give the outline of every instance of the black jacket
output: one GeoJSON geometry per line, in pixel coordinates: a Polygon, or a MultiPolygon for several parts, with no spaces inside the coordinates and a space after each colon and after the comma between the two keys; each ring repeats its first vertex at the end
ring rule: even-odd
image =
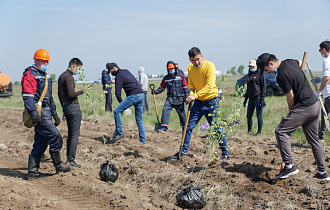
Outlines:
{"type": "Polygon", "coordinates": [[[256,70],[258,71],[252,72],[249,69],[249,71],[247,79],[247,90],[245,96],[245,100],[250,99],[252,100],[258,97],[260,97],[260,100],[264,100],[266,93],[266,78],[264,72],[259,69],[256,70]]]}

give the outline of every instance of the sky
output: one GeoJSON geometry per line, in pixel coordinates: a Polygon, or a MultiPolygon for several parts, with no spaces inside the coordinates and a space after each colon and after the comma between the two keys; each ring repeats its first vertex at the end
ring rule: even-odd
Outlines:
{"type": "MultiPolygon", "coordinates": [[[[0,71],[9,75],[13,81],[20,81],[25,68],[34,64],[33,56],[36,50],[42,48],[49,52],[51,59],[49,66],[48,73],[58,76],[65,71],[71,58],[76,57],[82,59],[84,72],[87,80],[96,80],[101,77],[101,73],[107,62],[116,62],[120,68],[127,69],[137,76],[138,68],[144,66],[146,74],[165,74],[167,61],[172,60],[179,63],[181,69],[186,72],[189,64],[188,50],[195,46],[201,50],[205,60],[211,61],[221,73],[225,73],[232,67],[242,65],[247,66],[250,59],[255,59],[262,53],[266,52],[275,54],[280,60],[291,58],[302,60],[304,51],[308,52],[307,59],[313,71],[321,71],[323,59],[318,51],[321,42],[330,38],[330,0],[279,0],[275,1],[265,0],[206,0],[202,1],[190,0],[169,0],[165,1],[145,0],[89,0],[0,0],[0,71]]],[[[247,67],[243,70],[247,72],[247,67]]]]}

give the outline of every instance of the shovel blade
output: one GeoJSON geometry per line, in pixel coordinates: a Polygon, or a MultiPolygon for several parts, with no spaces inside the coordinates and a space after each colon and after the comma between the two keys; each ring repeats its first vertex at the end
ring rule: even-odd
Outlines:
{"type": "Polygon", "coordinates": [[[159,131],[157,130],[161,129],[161,124],[159,123],[155,123],[155,131],[159,131]]]}

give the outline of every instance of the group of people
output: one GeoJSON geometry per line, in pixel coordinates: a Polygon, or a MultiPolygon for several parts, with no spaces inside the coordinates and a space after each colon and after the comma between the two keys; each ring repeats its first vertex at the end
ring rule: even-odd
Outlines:
{"type": "MultiPolygon", "coordinates": [[[[286,95],[289,113],[283,117],[275,132],[278,145],[285,167],[274,177],[281,178],[286,178],[299,172],[294,163],[291,151],[290,136],[298,127],[302,126],[306,137],[311,146],[318,167],[318,171],[315,177],[324,180],[330,180],[326,172],[324,151],[318,133],[318,126],[320,107],[304,73],[301,69],[299,61],[289,59],[282,61],[278,60],[274,54],[264,53],[255,60],[250,60],[244,107],[249,99],[247,116],[248,132],[252,133],[252,116],[255,108],[258,116],[258,136],[262,132],[262,111],[265,106],[265,77],[264,72],[277,74],[277,82],[286,95]]],[[[49,144],[49,150],[57,172],[61,171],[65,172],[70,171],[72,167],[81,167],[75,161],[75,156],[80,130],[81,113],[77,96],[83,94],[84,90],[76,92],[73,76],[82,66],[82,62],[77,58],[73,58],[69,63],[69,67],[59,78],[59,97],[67,123],[68,129],[67,160],[66,165],[62,162],[59,153],[62,147],[62,138],[56,127],[60,122],[52,95],[52,87],[51,80],[46,73],[50,57],[46,50],[40,49],[34,55],[35,64],[26,69],[22,78],[22,91],[24,104],[31,115],[33,122],[38,123],[35,127],[35,135],[33,148],[29,156],[28,177],[35,178],[39,176],[38,170],[41,157],[49,144]],[[48,91],[42,103],[42,113],[40,117],[37,111],[36,105],[44,88],[46,79],[48,79],[48,91]],[[51,122],[53,116],[55,123],[51,122]]],[[[163,109],[161,128],[162,133],[167,131],[170,112],[174,107],[179,115],[182,128],[186,120],[186,115],[184,109],[185,104],[193,103],[191,109],[181,154],[177,153],[170,158],[175,159],[179,156],[188,155],[189,146],[193,130],[204,115],[210,125],[214,118],[218,118],[217,112],[219,108],[218,88],[216,84],[216,69],[213,63],[204,59],[202,53],[196,46],[187,51],[190,62],[188,69],[188,83],[183,73],[173,61],[168,61],[166,65],[167,73],[162,80],[158,89],[152,91],[152,94],[158,94],[167,89],[167,97],[163,109]]],[[[102,73],[102,80],[103,88],[106,92],[106,111],[113,111],[115,122],[115,130],[111,140],[113,142],[117,141],[124,137],[124,132],[122,128],[122,113],[132,105],[135,109],[135,117],[139,133],[140,142],[145,144],[145,129],[142,118],[144,111],[149,111],[146,101],[147,87],[143,74],[139,76],[139,82],[128,69],[122,69],[115,63],[106,63],[106,69],[102,73]],[[119,104],[116,108],[112,110],[111,84],[115,84],[115,94],[119,104]],[[122,100],[121,93],[122,88],[126,94],[126,98],[122,100]],[[116,76],[113,81],[108,75],[116,76]]],[[[323,91],[323,95],[326,101],[327,113],[330,109],[330,87],[328,83],[330,76],[330,41],[320,43],[320,53],[326,58],[324,62],[323,78],[319,91],[323,91]]],[[[212,127],[219,137],[218,142],[222,152],[221,161],[230,160],[226,137],[221,126],[216,124],[212,127]]],[[[139,73],[143,73],[144,67],[139,67],[139,73]]]]}

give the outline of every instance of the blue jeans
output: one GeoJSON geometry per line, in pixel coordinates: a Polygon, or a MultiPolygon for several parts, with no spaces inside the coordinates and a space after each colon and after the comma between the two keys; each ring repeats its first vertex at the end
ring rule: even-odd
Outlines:
{"type": "Polygon", "coordinates": [[[263,108],[264,107],[260,106],[260,97],[258,97],[254,99],[249,99],[247,110],[247,116],[246,114],[248,127],[248,132],[252,131],[253,122],[252,118],[254,111],[254,109],[256,109],[256,113],[258,121],[258,133],[261,133],[263,124],[263,118],[262,114],[263,112],[263,108]]]}
{"type": "Polygon", "coordinates": [[[139,93],[141,94],[137,94],[128,96],[113,110],[116,128],[116,131],[119,135],[123,133],[122,126],[122,120],[121,113],[125,111],[128,108],[134,105],[135,109],[135,117],[139,132],[139,134],[140,142],[145,143],[145,129],[142,117],[143,111],[144,101],[145,97],[144,93],[139,93]]]}
{"type": "Polygon", "coordinates": [[[79,104],[77,103],[66,103],[66,101],[63,105],[63,112],[65,116],[67,123],[68,130],[67,147],[67,161],[74,161],[75,157],[80,134],[80,130],[82,115],[79,104]]]}
{"type": "Polygon", "coordinates": [[[41,118],[41,122],[34,127],[35,134],[33,147],[31,153],[31,155],[39,157],[41,157],[44,153],[48,146],[49,144],[49,153],[59,153],[62,148],[62,137],[52,120],[52,115],[49,107],[42,107],[41,118]]]}
{"type": "MultiPolygon", "coordinates": [[[[213,118],[213,116],[209,116],[209,114],[213,114],[214,110],[218,110],[220,108],[218,104],[218,99],[216,96],[215,98],[204,101],[196,100],[195,101],[191,109],[186,133],[183,146],[182,149],[183,152],[187,153],[188,151],[191,138],[192,131],[196,126],[202,117],[203,116],[205,116],[209,124],[210,125],[211,125],[213,118]]],[[[229,155],[229,150],[228,152],[226,138],[224,134],[222,134],[222,129],[221,125],[220,125],[215,128],[221,137],[222,143],[220,142],[219,144],[222,151],[222,155],[229,155]]],[[[218,117],[216,114],[214,117],[218,117]]]]}

